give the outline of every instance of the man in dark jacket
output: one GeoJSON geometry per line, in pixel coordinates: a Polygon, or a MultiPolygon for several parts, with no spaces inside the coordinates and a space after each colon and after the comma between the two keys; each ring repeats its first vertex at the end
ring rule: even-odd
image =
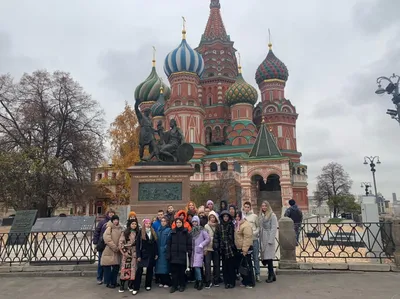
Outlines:
{"type": "MultiPolygon", "coordinates": [[[[106,229],[107,223],[110,221],[111,217],[115,215],[115,211],[111,209],[106,212],[105,217],[104,219],[99,222],[95,230],[93,237],[93,245],[97,245],[100,240],[103,236],[104,233],[106,229]]],[[[97,278],[97,282],[100,286],[103,282],[103,268],[100,263],[102,252],[98,251],[98,261],[97,278]]]]}
{"type": "Polygon", "coordinates": [[[284,215],[286,217],[288,217],[292,219],[294,223],[294,228],[296,235],[296,239],[298,243],[299,239],[299,236],[301,224],[303,219],[303,215],[301,211],[296,204],[295,200],[291,199],[289,202],[290,207],[287,209],[284,215]]]}

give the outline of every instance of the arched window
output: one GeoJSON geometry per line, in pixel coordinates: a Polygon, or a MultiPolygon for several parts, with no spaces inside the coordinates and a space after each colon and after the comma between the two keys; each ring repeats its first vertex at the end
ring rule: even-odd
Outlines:
{"type": "Polygon", "coordinates": [[[208,98],[208,105],[211,106],[212,104],[212,98],[210,95],[208,98]]]}
{"type": "Polygon", "coordinates": [[[188,84],[188,95],[191,96],[191,84],[188,84]]]}
{"type": "Polygon", "coordinates": [[[182,95],[181,94],[181,84],[178,84],[178,96],[182,95]]]}
{"type": "Polygon", "coordinates": [[[215,139],[219,141],[221,138],[221,131],[220,127],[216,127],[215,130],[215,139]]]}
{"type": "Polygon", "coordinates": [[[218,167],[216,163],[214,162],[213,161],[210,165],[210,172],[217,172],[218,171],[218,167]]]}
{"type": "Polygon", "coordinates": [[[224,142],[226,140],[228,136],[227,131],[228,127],[226,125],[223,129],[223,134],[224,142]]]}
{"type": "Polygon", "coordinates": [[[220,163],[220,170],[223,171],[228,171],[228,163],[224,161],[220,163]]]}
{"type": "Polygon", "coordinates": [[[201,168],[200,164],[195,164],[195,172],[197,173],[201,172],[201,168]]]}

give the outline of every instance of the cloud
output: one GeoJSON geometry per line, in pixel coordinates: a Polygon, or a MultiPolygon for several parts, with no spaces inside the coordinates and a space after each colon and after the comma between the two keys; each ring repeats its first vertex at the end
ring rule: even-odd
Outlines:
{"type": "MultiPolygon", "coordinates": [[[[309,190],[310,195],[315,187],[315,179],[324,165],[332,161],[340,162],[354,180],[354,192],[361,193],[360,182],[371,180],[371,172],[362,164],[364,155],[380,155],[382,163],[377,171],[378,189],[387,197],[396,190],[400,195],[400,187],[395,175],[400,168],[397,150],[400,146],[399,125],[386,114],[386,109],[393,107],[388,94],[380,97],[375,94],[377,76],[389,76],[394,72],[400,72],[400,20],[397,16],[400,2],[384,0],[339,0],[332,2],[308,0],[306,5],[300,2],[285,0],[271,3],[264,0],[221,0],[223,23],[241,55],[245,80],[257,88],[254,77],[257,68],[268,53],[268,28],[272,34],[273,51],[288,67],[290,74],[286,87],[285,94],[296,107],[299,117],[297,123],[298,150],[303,153],[302,162],[308,164],[309,190]],[[284,10],[285,16],[273,13],[284,10]],[[265,11],[270,12],[266,18],[265,11]]],[[[166,80],[163,70],[163,61],[166,55],[180,43],[181,37],[182,16],[186,16],[188,43],[194,48],[198,45],[209,15],[209,1],[188,1],[170,0],[136,1],[122,0],[112,4],[105,0],[71,1],[55,5],[51,0],[42,0],[41,4],[47,9],[38,11],[36,3],[25,1],[21,6],[18,1],[6,1],[0,12],[0,73],[9,72],[18,77],[25,71],[30,72],[37,68],[68,70],[94,98],[98,99],[106,113],[107,121],[111,122],[122,110],[125,101],[132,103],[134,90],[151,72],[152,45],[157,46],[157,72],[166,80]]]]}

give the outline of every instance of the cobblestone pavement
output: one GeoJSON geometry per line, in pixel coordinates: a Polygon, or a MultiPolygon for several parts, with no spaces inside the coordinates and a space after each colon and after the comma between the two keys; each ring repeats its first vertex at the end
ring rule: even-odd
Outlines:
{"type": "MultiPolygon", "coordinates": [[[[391,299],[400,299],[400,289],[399,285],[400,273],[345,273],[347,274],[289,275],[279,274],[277,282],[272,284],[260,283],[253,289],[244,289],[240,287],[233,289],[226,290],[222,287],[199,291],[193,289],[193,285],[189,285],[188,290],[182,293],[169,294],[168,290],[155,287],[149,293],[143,290],[135,297],[140,298],[174,298],[178,299],[197,298],[211,298],[240,299],[245,298],[252,299],[265,298],[278,299],[309,299],[320,298],[327,299],[368,298],[391,299]]],[[[88,299],[133,298],[132,294],[127,291],[121,294],[116,289],[112,290],[96,284],[95,279],[86,277],[74,278],[0,278],[0,299],[13,298],[24,299],[33,298],[44,299],[65,298],[88,299]]]]}

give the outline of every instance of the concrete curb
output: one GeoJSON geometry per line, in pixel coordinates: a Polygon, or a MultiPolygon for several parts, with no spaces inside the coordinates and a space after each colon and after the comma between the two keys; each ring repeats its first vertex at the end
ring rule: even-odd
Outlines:
{"type": "Polygon", "coordinates": [[[96,277],[97,275],[97,271],[50,271],[46,272],[4,272],[0,273],[0,277],[3,278],[27,277],[84,277],[96,277]]]}

